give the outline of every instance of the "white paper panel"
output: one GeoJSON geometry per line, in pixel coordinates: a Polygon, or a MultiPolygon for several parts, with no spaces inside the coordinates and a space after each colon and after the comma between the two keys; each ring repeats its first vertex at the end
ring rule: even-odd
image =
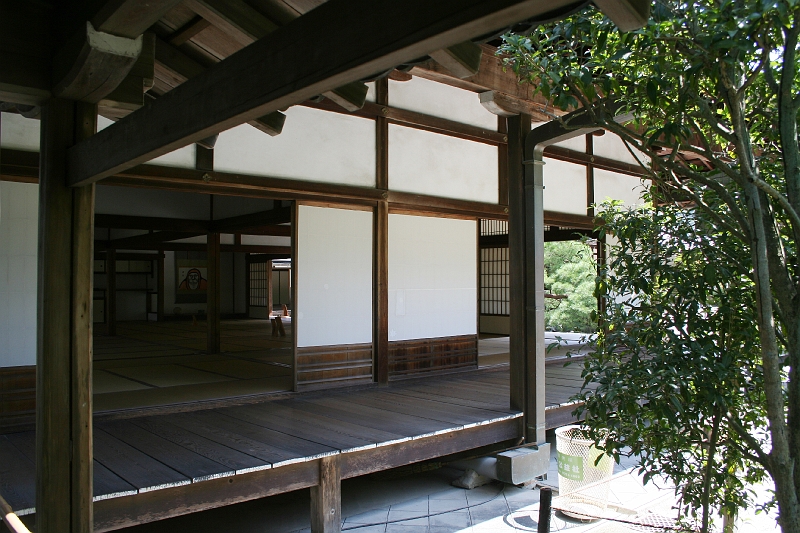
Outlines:
{"type": "Polygon", "coordinates": [[[389,242],[388,261],[389,314],[388,319],[390,341],[475,334],[477,317],[477,250],[476,221],[390,214],[388,229],[389,242]]]}
{"type": "Polygon", "coordinates": [[[389,186],[391,190],[490,203],[498,203],[498,152],[497,147],[415,129],[389,124],[389,186]]]}
{"type": "Polygon", "coordinates": [[[543,196],[544,210],[572,214],[585,215],[587,211],[586,167],[549,158],[544,158],[545,164],[543,178],[544,189],[543,196]]]}
{"type": "Polygon", "coordinates": [[[297,302],[293,314],[297,330],[297,343],[298,347],[367,343],[372,342],[372,213],[367,211],[356,211],[306,206],[299,206],[297,227],[297,302]]]}
{"type": "Polygon", "coordinates": [[[409,82],[398,82],[390,79],[388,93],[390,106],[414,111],[496,131],[498,121],[497,116],[486,110],[480,103],[479,94],[417,77],[413,77],[409,82]]]}
{"type": "MultiPolygon", "coordinates": [[[[638,164],[637,159],[633,157],[623,142],[618,136],[607,131],[604,135],[594,138],[593,147],[594,154],[602,157],[633,164],[638,164]]],[[[649,163],[649,158],[637,150],[633,149],[633,151],[642,162],[649,163]]]]}
{"type": "Polygon", "coordinates": [[[40,120],[26,118],[21,115],[14,113],[6,113],[4,112],[0,114],[0,146],[3,148],[38,152],[40,143],[40,120]]]}
{"type": "Polygon", "coordinates": [[[615,200],[622,200],[626,205],[631,206],[642,204],[641,195],[645,190],[645,185],[640,178],[615,173],[603,170],[596,169],[594,173],[595,195],[595,202],[600,203],[609,198],[615,200]]]}
{"type": "Polygon", "coordinates": [[[375,124],[373,120],[298,106],[286,110],[286,122],[281,135],[272,137],[246,124],[221,133],[215,147],[214,162],[215,170],[284,178],[370,187],[375,186],[375,124]]]}
{"type": "Polygon", "coordinates": [[[38,185],[0,181],[0,367],[31,365],[36,364],[37,288],[38,203],[38,185]]]}

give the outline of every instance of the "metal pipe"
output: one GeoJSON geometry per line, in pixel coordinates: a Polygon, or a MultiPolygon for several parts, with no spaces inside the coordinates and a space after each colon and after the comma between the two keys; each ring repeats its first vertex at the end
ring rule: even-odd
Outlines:
{"type": "Polygon", "coordinates": [[[542,487],[540,490],[540,501],[539,514],[537,526],[537,533],[550,533],[551,504],[552,502],[552,489],[548,487],[542,487]]]}

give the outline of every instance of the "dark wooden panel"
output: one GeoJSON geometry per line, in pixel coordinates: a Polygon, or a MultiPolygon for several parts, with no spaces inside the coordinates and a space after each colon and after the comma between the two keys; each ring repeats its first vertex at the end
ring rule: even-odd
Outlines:
{"type": "Polygon", "coordinates": [[[317,461],[308,461],[279,468],[258,471],[226,478],[220,478],[159,491],[141,493],[134,496],[99,501],[95,503],[95,533],[113,530],[153,521],[214,508],[310,487],[319,484],[319,467],[317,461]]]}
{"type": "Polygon", "coordinates": [[[347,386],[372,382],[372,344],[307,347],[297,347],[297,375],[298,391],[347,386]]]}
{"type": "Polygon", "coordinates": [[[466,368],[477,367],[478,353],[476,334],[463,336],[395,341],[389,343],[389,369],[390,379],[397,379],[427,373],[456,370],[466,368]]]}
{"type": "Polygon", "coordinates": [[[341,470],[343,479],[354,477],[455,453],[512,439],[518,439],[522,434],[522,419],[516,418],[438,435],[369,450],[341,455],[341,470]]]}
{"type": "Polygon", "coordinates": [[[28,429],[32,429],[35,421],[35,399],[36,369],[35,365],[27,366],[0,368],[0,434],[28,429]]]}

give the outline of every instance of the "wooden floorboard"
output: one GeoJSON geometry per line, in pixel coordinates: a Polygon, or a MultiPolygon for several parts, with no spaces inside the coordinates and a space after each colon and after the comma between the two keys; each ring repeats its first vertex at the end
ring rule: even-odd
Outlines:
{"type": "MultiPolygon", "coordinates": [[[[95,424],[95,500],[102,501],[99,530],[109,530],[125,523],[130,524],[140,505],[163,509],[149,516],[160,517],[228,504],[313,484],[316,470],[312,463],[323,456],[340,454],[348,477],[519,437],[522,430],[520,413],[510,408],[508,367],[494,367],[490,369],[398,381],[388,386],[319,391],[250,404],[167,414],[138,415],[117,420],[103,419],[95,424]],[[196,502],[169,511],[158,497],[198,498],[196,502]],[[115,520],[112,509],[125,510],[125,519],[115,520]],[[279,485],[265,486],[268,480],[279,480],[279,485]]],[[[16,509],[31,509],[35,495],[35,433],[25,432],[0,437],[0,491],[16,509]]],[[[547,425],[570,423],[573,406],[567,405],[582,386],[581,366],[547,368],[547,425]]]]}

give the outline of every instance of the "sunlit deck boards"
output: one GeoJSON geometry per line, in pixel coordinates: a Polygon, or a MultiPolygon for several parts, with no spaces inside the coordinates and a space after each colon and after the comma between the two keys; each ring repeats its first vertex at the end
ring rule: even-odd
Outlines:
{"type": "MultiPolygon", "coordinates": [[[[96,421],[94,438],[95,520],[98,532],[316,485],[318,481],[318,458],[338,454],[344,479],[482,446],[519,438],[522,434],[521,412],[509,408],[508,367],[392,383],[388,386],[301,394],[285,399],[191,412],[96,421]]],[[[34,511],[34,433],[28,432],[0,436],[0,492],[21,515],[34,511]]],[[[566,380],[563,369],[578,375],[572,379],[578,386],[579,368],[550,367],[554,379],[566,380]]],[[[563,385],[547,388],[559,400],[565,394],[563,385]]]]}

